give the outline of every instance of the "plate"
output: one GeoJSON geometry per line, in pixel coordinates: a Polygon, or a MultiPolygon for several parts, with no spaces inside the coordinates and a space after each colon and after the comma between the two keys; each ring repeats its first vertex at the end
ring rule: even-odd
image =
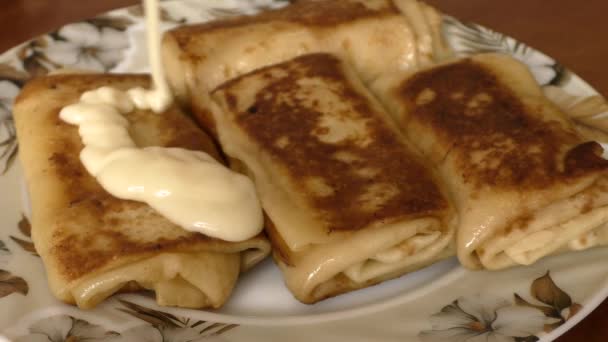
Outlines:
{"type": "MultiPolygon", "coordinates": [[[[546,258],[531,266],[514,268],[497,272],[473,272],[463,269],[454,258],[380,285],[339,296],[314,305],[304,305],[296,301],[284,286],[278,270],[270,259],[243,276],[228,303],[221,310],[209,311],[157,307],[152,298],[137,294],[114,296],[95,309],[86,311],[58,302],[49,292],[43,267],[30,239],[27,203],[17,158],[18,148],[11,113],[11,105],[21,86],[30,78],[62,67],[110,72],[145,72],[147,68],[142,11],[140,5],[110,12],[92,19],[67,25],[54,32],[24,43],[0,56],[0,251],[0,331],[8,338],[19,341],[62,341],[70,338],[106,341],[259,341],[278,340],[303,341],[395,341],[550,341],[569,329],[588,314],[608,296],[608,247],[546,258]]],[[[541,85],[558,87],[574,96],[588,96],[596,93],[591,87],[551,58],[513,39],[483,27],[446,16],[442,19],[446,41],[462,56],[489,51],[509,54],[527,64],[541,85]]],[[[284,6],[287,2],[276,0],[206,1],[163,1],[163,28],[284,6]]]]}

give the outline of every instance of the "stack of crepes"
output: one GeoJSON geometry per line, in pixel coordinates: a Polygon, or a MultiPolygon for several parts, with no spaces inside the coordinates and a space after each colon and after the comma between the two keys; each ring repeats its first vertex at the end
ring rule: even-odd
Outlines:
{"type": "MultiPolygon", "coordinates": [[[[586,141],[576,130],[567,115],[546,98],[526,67],[507,56],[485,55],[462,61],[455,60],[441,42],[440,15],[422,2],[405,1],[299,1],[284,9],[255,16],[175,29],[164,37],[164,58],[171,71],[171,83],[182,102],[192,106],[199,123],[217,136],[228,155],[241,161],[232,164],[249,171],[257,180],[256,168],[278,168],[278,156],[270,157],[274,148],[289,145],[296,158],[316,160],[294,147],[305,138],[293,128],[293,135],[275,136],[269,132],[303,107],[325,115],[336,110],[333,106],[324,107],[313,91],[305,86],[310,83],[330,92],[334,89],[327,80],[317,81],[319,69],[306,75],[294,71],[303,61],[297,57],[324,52],[342,61],[339,75],[331,79],[341,84],[338,88],[357,83],[371,89],[415,148],[440,175],[439,179],[449,187],[447,200],[452,200],[458,212],[456,245],[461,263],[468,268],[498,269],[519,264],[527,265],[546,255],[604,244],[608,241],[605,177],[606,162],[600,157],[601,149],[597,143],[586,141]],[[263,136],[255,137],[245,126],[243,110],[266,123],[257,128],[263,136]],[[246,158],[238,147],[246,137],[253,147],[249,152],[261,159],[246,158]],[[256,103],[280,98],[263,111],[256,103]],[[277,95],[292,93],[292,89],[299,89],[300,95],[277,95]],[[278,80],[291,77],[292,84],[278,80]],[[281,107],[283,117],[273,112],[281,107]],[[281,83],[280,90],[270,84],[281,83]],[[432,66],[450,61],[450,65],[432,66]]],[[[272,224],[268,229],[276,249],[283,252],[278,259],[289,284],[298,267],[290,264],[288,254],[296,254],[300,246],[283,232],[285,223],[270,216],[272,224]]],[[[355,129],[342,119],[331,120],[334,131],[355,129]]],[[[288,189],[292,186],[281,176],[276,176],[276,185],[288,189]]],[[[298,298],[308,302],[317,299],[304,291],[298,298]]],[[[353,98],[344,98],[339,106],[348,107],[353,98]]],[[[360,96],[367,91],[357,87],[360,96]]]]}
{"type": "MultiPolygon", "coordinates": [[[[197,308],[219,307],[227,300],[241,272],[250,268],[270,253],[270,246],[263,234],[243,242],[227,242],[187,231],[169,221],[145,203],[119,199],[107,193],[81,163],[78,156],[83,147],[77,128],[62,121],[58,114],[63,107],[78,101],[83,92],[105,86],[110,86],[123,90],[151,85],[148,77],[131,75],[66,74],[45,77],[33,80],[25,86],[15,103],[14,114],[20,146],[19,156],[24,169],[32,207],[32,236],[36,250],[44,263],[53,294],[63,301],[76,304],[82,308],[91,308],[114,293],[147,289],[155,292],[158,304],[164,305],[197,308]]],[[[178,147],[206,152],[218,159],[218,153],[209,137],[200,130],[174,105],[160,115],[144,110],[135,110],[125,115],[131,136],[139,147],[153,146],[178,147]]]]}
{"type": "Polygon", "coordinates": [[[547,255],[570,250],[578,250],[608,243],[608,161],[602,158],[602,146],[582,137],[569,117],[547,98],[525,65],[508,56],[496,54],[482,54],[432,67],[417,72],[393,75],[377,81],[373,88],[408,137],[436,168],[447,183],[459,213],[457,241],[458,257],[463,265],[470,268],[500,269],[514,265],[528,265],[547,255]]]}
{"type": "Polygon", "coordinates": [[[266,230],[273,246],[275,260],[282,270],[287,285],[297,299],[305,303],[312,303],[337,294],[378,283],[433,263],[454,253],[452,241],[456,218],[441,181],[403,138],[384,110],[364,86],[387,73],[407,70],[429,64],[445,50],[439,43],[440,17],[432,8],[416,1],[350,1],[297,1],[284,9],[266,12],[259,15],[178,28],[168,32],[163,39],[163,55],[170,82],[182,104],[191,105],[199,123],[218,138],[223,150],[231,159],[232,167],[250,175],[254,180],[267,217],[266,230]]]}

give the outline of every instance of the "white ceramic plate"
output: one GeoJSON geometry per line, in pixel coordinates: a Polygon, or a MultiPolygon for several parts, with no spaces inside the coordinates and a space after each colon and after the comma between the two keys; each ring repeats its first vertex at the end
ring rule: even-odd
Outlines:
{"type": "MultiPolygon", "coordinates": [[[[270,259],[243,276],[226,306],[218,311],[187,310],[157,307],[151,298],[136,294],[115,296],[94,310],[83,311],[59,302],[50,295],[40,259],[35,255],[27,222],[27,201],[23,196],[20,166],[14,162],[18,152],[13,123],[10,114],[12,101],[26,80],[60,67],[116,72],[147,72],[141,7],[113,11],[95,19],[67,25],[55,32],[25,43],[0,56],[0,331],[11,339],[22,341],[62,341],[69,338],[103,340],[186,342],[203,340],[252,341],[286,340],[295,341],[489,341],[550,341],[580,321],[608,295],[608,248],[598,249],[547,258],[529,267],[520,267],[498,272],[469,272],[460,267],[455,259],[450,259],[392,281],[327,300],[315,305],[304,305],[294,300],[283,284],[280,273],[270,259]]],[[[449,17],[444,17],[444,32],[448,42],[461,55],[492,51],[510,54],[528,64],[540,84],[557,86],[574,95],[585,96],[595,94],[591,87],[550,58],[510,38],[476,25],[465,24],[449,17]]],[[[282,6],[286,2],[276,0],[190,1],[163,1],[164,29],[186,22],[197,22],[234,14],[251,13],[265,8],[282,6]]]]}

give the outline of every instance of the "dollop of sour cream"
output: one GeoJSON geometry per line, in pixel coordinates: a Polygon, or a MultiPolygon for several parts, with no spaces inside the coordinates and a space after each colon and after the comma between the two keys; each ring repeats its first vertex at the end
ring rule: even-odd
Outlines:
{"type": "Polygon", "coordinates": [[[128,93],[109,87],[103,87],[83,94],[77,103],[64,107],[60,113],[60,118],[66,122],[78,126],[84,146],[79,157],[87,171],[96,178],[103,188],[115,197],[144,202],[148,204],[166,218],[187,230],[203,233],[208,236],[228,241],[243,241],[256,235],[262,230],[263,220],[262,210],[252,181],[245,176],[231,171],[206,153],[178,148],[148,147],[138,148],[128,132],[129,122],[123,115],[134,109],[134,105],[128,93]]]}
{"type": "Polygon", "coordinates": [[[111,87],[102,87],[82,94],[79,101],[60,110],[60,118],[67,123],[78,126],[84,147],[80,154],[80,159],[87,171],[94,176],[106,191],[118,198],[145,202],[169,220],[187,230],[228,241],[242,241],[253,237],[261,232],[263,225],[263,214],[253,183],[249,178],[228,169],[206,153],[178,148],[150,147],[138,148],[129,133],[129,122],[123,115],[135,109],[150,109],[160,114],[171,104],[172,98],[162,70],[160,59],[160,36],[158,26],[158,0],[145,0],[148,34],[148,45],[155,89],[134,88],[125,92],[111,87]]]}

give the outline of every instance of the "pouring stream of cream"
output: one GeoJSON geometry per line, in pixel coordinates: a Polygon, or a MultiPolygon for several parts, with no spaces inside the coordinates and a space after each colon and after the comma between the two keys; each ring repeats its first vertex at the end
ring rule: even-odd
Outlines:
{"type": "Polygon", "coordinates": [[[149,63],[151,70],[153,82],[153,89],[149,90],[138,87],[130,90],[128,92],[137,108],[142,109],[151,109],[156,112],[159,113],[168,108],[172,101],[171,93],[165,77],[160,54],[161,45],[159,15],[160,10],[158,0],[144,0],[145,15],[146,21],[146,35],[149,63]]]}

